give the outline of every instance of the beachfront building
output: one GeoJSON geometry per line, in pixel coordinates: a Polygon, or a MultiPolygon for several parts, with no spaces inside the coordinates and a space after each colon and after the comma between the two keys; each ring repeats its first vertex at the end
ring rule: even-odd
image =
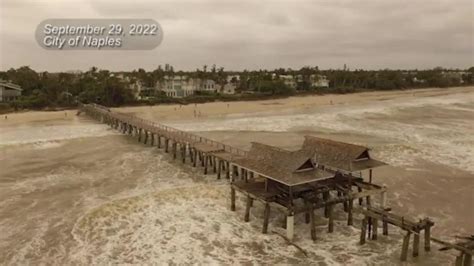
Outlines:
{"type": "Polygon", "coordinates": [[[186,76],[165,76],[162,82],[157,82],[155,87],[159,90],[163,91],[168,97],[177,98],[181,98],[190,96],[194,94],[196,90],[199,83],[197,79],[192,79],[186,76]]]}
{"type": "Polygon", "coordinates": [[[20,86],[3,80],[0,80],[0,102],[6,102],[13,101],[17,99],[21,96],[22,92],[22,90],[20,86]]]}
{"type": "Polygon", "coordinates": [[[278,75],[274,73],[272,75],[272,79],[274,80],[278,79],[282,81],[283,81],[283,83],[290,88],[295,89],[296,89],[297,80],[296,79],[293,75],[278,75]]]}
{"type": "Polygon", "coordinates": [[[217,91],[217,86],[215,81],[210,79],[203,79],[205,80],[200,80],[200,82],[199,91],[204,92],[216,93],[217,91]]]}
{"type": "Polygon", "coordinates": [[[311,76],[310,74],[310,83],[312,88],[328,88],[329,86],[329,81],[325,75],[316,74],[312,74],[311,76]]]}
{"type": "Polygon", "coordinates": [[[236,84],[234,83],[227,83],[223,85],[221,89],[221,93],[224,94],[230,95],[235,94],[236,86],[236,84]]]}

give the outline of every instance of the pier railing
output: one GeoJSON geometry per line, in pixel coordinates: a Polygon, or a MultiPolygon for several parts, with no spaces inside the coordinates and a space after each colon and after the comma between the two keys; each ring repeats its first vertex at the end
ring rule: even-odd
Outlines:
{"type": "Polygon", "coordinates": [[[110,117],[136,126],[140,126],[147,127],[151,131],[155,133],[166,132],[171,133],[177,137],[189,140],[191,142],[198,142],[208,144],[216,147],[230,153],[237,155],[245,156],[247,153],[247,151],[238,148],[204,137],[200,136],[196,134],[178,129],[156,122],[147,120],[130,114],[110,111],[110,109],[104,106],[92,103],[93,104],[80,104],[80,108],[86,111],[90,111],[101,114],[103,116],[110,117]]]}

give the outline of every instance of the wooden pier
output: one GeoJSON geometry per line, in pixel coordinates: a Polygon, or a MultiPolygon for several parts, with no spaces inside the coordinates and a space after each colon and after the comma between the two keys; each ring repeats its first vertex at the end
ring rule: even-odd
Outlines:
{"type": "MultiPolygon", "coordinates": [[[[218,179],[224,177],[230,181],[230,211],[236,211],[236,191],[240,192],[246,198],[244,217],[245,222],[250,221],[250,211],[256,202],[263,204],[263,213],[262,232],[267,233],[272,209],[281,212],[286,218],[283,225],[286,229],[286,238],[292,242],[294,238],[295,215],[304,215],[304,221],[310,225],[310,235],[313,240],[317,240],[315,221],[315,210],[324,208],[324,216],[327,220],[327,229],[330,234],[335,230],[334,219],[334,206],[340,204],[347,215],[347,225],[352,226],[355,211],[364,215],[361,225],[360,245],[365,244],[367,239],[374,240],[378,238],[378,222],[382,224],[383,235],[388,235],[388,225],[395,226],[405,231],[400,259],[406,261],[410,239],[413,234],[413,258],[419,255],[420,235],[424,231],[424,250],[430,252],[430,242],[438,240],[431,237],[431,227],[435,224],[429,219],[424,219],[417,222],[390,212],[386,205],[386,188],[373,183],[373,169],[386,164],[372,158],[367,147],[307,136],[302,146],[298,151],[289,151],[260,143],[252,143],[251,150],[247,151],[158,123],[149,121],[127,114],[112,111],[106,107],[95,104],[81,104],[79,110],[123,133],[134,137],[139,142],[160,148],[183,163],[189,162],[194,167],[202,167],[204,174],[215,173],[218,179]],[[361,171],[369,173],[365,181],[361,171]]],[[[456,248],[462,252],[458,260],[465,264],[472,260],[472,245],[465,246],[452,244],[450,247],[456,248]]],[[[446,246],[451,244],[443,242],[446,246]]]]}

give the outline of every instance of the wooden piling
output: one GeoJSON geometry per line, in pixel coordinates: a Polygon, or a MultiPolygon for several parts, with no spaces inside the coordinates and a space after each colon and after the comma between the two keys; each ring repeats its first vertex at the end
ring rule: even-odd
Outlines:
{"type": "Polygon", "coordinates": [[[176,159],[177,157],[177,142],[175,141],[173,141],[172,146],[173,159],[176,159]]]}
{"type": "Polygon", "coordinates": [[[270,204],[267,202],[265,202],[264,215],[263,224],[262,233],[266,234],[268,229],[269,218],[270,214],[270,204]]]}
{"type": "Polygon", "coordinates": [[[385,218],[384,216],[383,218],[382,224],[383,228],[383,235],[388,235],[388,223],[385,218]]]}
{"type": "Polygon", "coordinates": [[[412,256],[414,257],[418,257],[419,253],[419,248],[420,236],[419,231],[416,231],[416,232],[413,237],[413,251],[412,256]]]}
{"type": "Polygon", "coordinates": [[[203,161],[204,165],[204,175],[207,175],[208,171],[208,164],[209,156],[208,156],[204,154],[203,157],[204,163],[203,161]]]}
{"type": "Polygon", "coordinates": [[[227,161],[225,164],[226,164],[226,178],[229,179],[230,179],[230,162],[227,161]]]}
{"type": "Polygon", "coordinates": [[[217,173],[217,167],[216,158],[215,156],[211,156],[211,160],[213,169],[213,173],[217,173]]]}
{"type": "Polygon", "coordinates": [[[402,248],[400,260],[402,261],[406,261],[407,259],[409,244],[411,233],[412,232],[407,231],[406,235],[403,238],[402,248]]]}
{"type": "Polygon", "coordinates": [[[316,231],[315,218],[313,204],[310,204],[310,213],[309,211],[310,221],[311,233],[311,237],[313,241],[316,240],[316,231]]]}
{"type": "Polygon", "coordinates": [[[231,189],[231,211],[235,211],[236,209],[235,205],[235,201],[236,195],[235,190],[232,186],[231,189]]]}
{"type": "Polygon", "coordinates": [[[329,233],[333,233],[334,229],[334,220],[333,205],[329,205],[328,208],[328,214],[329,218],[328,223],[328,231],[329,233]]]}
{"type": "MultiPolygon", "coordinates": [[[[330,196],[329,192],[327,191],[325,192],[323,192],[323,199],[326,203],[329,200],[330,196]]],[[[325,218],[328,218],[329,217],[328,206],[329,205],[325,205],[324,210],[324,214],[325,218]]]]}
{"type": "Polygon", "coordinates": [[[196,167],[197,166],[198,154],[196,149],[194,149],[193,154],[193,167],[196,167]]]}
{"type": "Polygon", "coordinates": [[[217,179],[221,179],[222,164],[222,160],[218,159],[217,158],[218,162],[217,164],[218,164],[217,168],[218,170],[217,175],[217,179]]]}
{"type": "Polygon", "coordinates": [[[462,266],[470,266],[474,265],[472,264],[473,260],[472,259],[472,255],[467,253],[464,253],[464,265],[462,266]]]}
{"type": "Polygon", "coordinates": [[[305,223],[308,224],[310,223],[310,211],[312,211],[308,208],[309,206],[309,204],[307,200],[304,200],[304,204],[306,207],[307,211],[305,213],[305,223]]]}
{"type": "Polygon", "coordinates": [[[349,200],[348,207],[348,216],[347,225],[352,226],[353,224],[353,200],[351,200],[353,199],[349,200]]]}
{"type": "Polygon", "coordinates": [[[372,221],[372,240],[377,240],[378,228],[378,219],[373,218],[372,221]]]}
{"type": "Polygon", "coordinates": [[[244,220],[245,222],[249,222],[250,214],[250,207],[251,209],[253,199],[249,196],[247,196],[246,208],[245,213],[244,220]]]}
{"type": "Polygon", "coordinates": [[[431,226],[429,225],[427,225],[424,229],[424,250],[428,252],[430,251],[430,245],[431,241],[430,230],[431,226]]]}
{"type": "Polygon", "coordinates": [[[365,244],[366,240],[366,238],[367,232],[366,234],[367,226],[367,216],[365,216],[362,221],[361,226],[360,245],[361,243],[361,245],[365,244]]]}

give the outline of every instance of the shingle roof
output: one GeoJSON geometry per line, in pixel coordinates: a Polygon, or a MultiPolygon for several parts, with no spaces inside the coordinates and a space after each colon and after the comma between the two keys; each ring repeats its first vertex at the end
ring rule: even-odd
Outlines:
{"type": "Polygon", "coordinates": [[[352,172],[353,171],[359,171],[385,165],[383,162],[375,160],[370,157],[369,149],[363,146],[326,139],[310,136],[305,136],[305,140],[301,149],[313,152],[315,161],[326,166],[352,172]]]}
{"type": "Polygon", "coordinates": [[[335,175],[333,174],[317,168],[305,171],[298,171],[298,168],[305,164],[308,160],[312,160],[313,152],[307,150],[289,151],[276,147],[260,143],[253,142],[250,150],[245,157],[237,158],[232,161],[233,163],[276,181],[291,186],[333,177],[335,175]]]}

